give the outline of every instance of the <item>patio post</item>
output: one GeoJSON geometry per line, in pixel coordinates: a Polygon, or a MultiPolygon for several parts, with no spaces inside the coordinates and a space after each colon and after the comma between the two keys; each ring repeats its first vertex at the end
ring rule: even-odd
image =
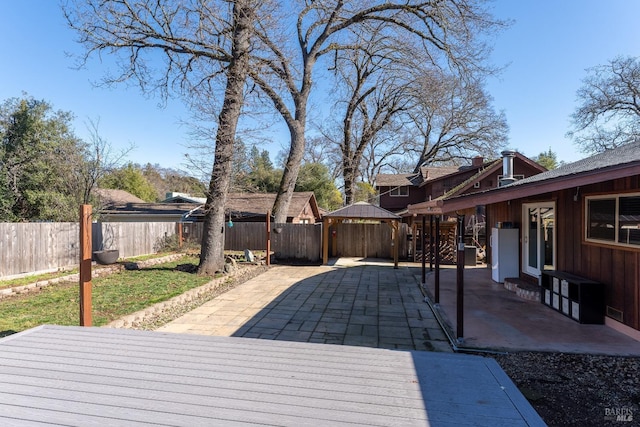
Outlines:
{"type": "Polygon", "coordinates": [[[457,294],[456,302],[456,321],[457,339],[459,343],[463,340],[464,320],[464,305],[463,301],[464,293],[463,289],[464,287],[464,263],[465,259],[464,228],[464,223],[465,215],[457,215],[458,223],[458,230],[457,249],[456,268],[457,272],[456,279],[456,296],[457,294]]]}
{"type": "MultiPolygon", "coordinates": [[[[426,252],[425,248],[426,238],[425,240],[426,234],[426,219],[425,215],[422,215],[421,240],[421,254],[422,252],[421,261],[421,283],[424,285],[426,282],[426,252]]],[[[416,241],[417,244],[417,238],[416,241]]]]}
{"type": "Polygon", "coordinates": [[[270,230],[270,222],[271,210],[268,210],[266,214],[266,265],[270,267],[270,253],[271,249],[270,230]]]}
{"type": "MultiPolygon", "coordinates": [[[[433,249],[434,249],[433,244],[434,244],[433,233],[434,224],[433,215],[430,215],[429,242],[429,266],[431,273],[433,270],[433,262],[434,258],[433,249]]],[[[424,252],[424,247],[423,250],[424,252]]]]}
{"type": "Polygon", "coordinates": [[[432,245],[432,250],[435,251],[435,284],[434,301],[437,305],[439,303],[440,289],[440,226],[440,216],[436,216],[435,223],[435,249],[432,245]]]}
{"type": "Polygon", "coordinates": [[[80,326],[92,326],[92,285],[91,281],[92,277],[92,227],[91,223],[92,211],[92,205],[80,205],[80,249],[79,294],[79,306],[80,326]]]}

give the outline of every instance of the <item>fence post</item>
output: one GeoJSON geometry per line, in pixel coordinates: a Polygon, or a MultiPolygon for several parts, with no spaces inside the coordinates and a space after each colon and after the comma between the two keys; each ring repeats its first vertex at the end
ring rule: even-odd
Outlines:
{"type": "Polygon", "coordinates": [[[457,271],[456,278],[456,324],[457,340],[459,344],[463,341],[464,333],[464,262],[465,254],[464,233],[465,229],[464,227],[465,215],[457,215],[458,225],[456,269],[457,271]]]}
{"type": "Polygon", "coordinates": [[[270,220],[271,210],[268,210],[266,216],[266,265],[270,267],[270,253],[271,249],[270,232],[270,220]]]}
{"type": "Polygon", "coordinates": [[[79,281],[80,303],[80,326],[92,326],[92,294],[91,273],[92,245],[91,227],[92,205],[81,205],[80,210],[80,264],[79,281]]]}

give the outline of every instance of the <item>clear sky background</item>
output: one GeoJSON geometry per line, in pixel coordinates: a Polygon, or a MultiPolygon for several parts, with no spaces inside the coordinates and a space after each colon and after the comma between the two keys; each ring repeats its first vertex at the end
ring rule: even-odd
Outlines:
{"type": "MultiPolygon", "coordinates": [[[[640,0],[498,0],[494,2],[494,14],[499,18],[514,20],[513,25],[496,38],[493,63],[508,66],[500,77],[489,84],[488,88],[497,110],[505,111],[510,128],[509,146],[528,156],[534,156],[550,148],[558,154],[559,160],[570,162],[584,157],[564,135],[569,129],[569,116],[576,107],[575,93],[586,73],[585,68],[603,64],[617,55],[640,55],[640,27],[636,24],[640,13],[640,0]]],[[[81,47],[75,43],[75,34],[67,28],[56,0],[0,0],[0,101],[21,96],[23,92],[52,104],[54,108],[73,112],[76,117],[74,128],[78,137],[87,138],[89,133],[85,124],[88,120],[100,120],[99,133],[117,149],[133,143],[137,148],[129,154],[129,161],[143,164],[150,163],[173,168],[185,168],[184,156],[190,139],[189,128],[179,123],[189,119],[189,114],[179,101],[172,101],[164,108],[158,108],[159,100],[144,98],[136,87],[121,86],[109,89],[94,86],[105,70],[94,60],[88,69],[74,70],[74,61],[66,53],[81,53],[81,47]]],[[[286,142],[286,133],[280,133],[279,140],[262,147],[271,150],[273,159],[286,142]]]]}

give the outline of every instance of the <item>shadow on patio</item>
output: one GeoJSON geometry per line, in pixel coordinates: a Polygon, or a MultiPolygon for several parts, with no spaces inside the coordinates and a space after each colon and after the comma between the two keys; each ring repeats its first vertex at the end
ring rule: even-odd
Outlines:
{"type": "Polygon", "coordinates": [[[293,341],[362,346],[392,349],[441,351],[451,351],[445,336],[423,296],[410,270],[405,268],[394,269],[390,263],[367,259],[341,258],[329,266],[303,267],[308,274],[288,286],[284,282],[300,271],[300,267],[279,266],[270,272],[261,276],[260,286],[264,288],[283,286],[278,293],[256,298],[256,302],[263,305],[260,310],[248,310],[244,314],[252,314],[230,336],[293,341]]]}

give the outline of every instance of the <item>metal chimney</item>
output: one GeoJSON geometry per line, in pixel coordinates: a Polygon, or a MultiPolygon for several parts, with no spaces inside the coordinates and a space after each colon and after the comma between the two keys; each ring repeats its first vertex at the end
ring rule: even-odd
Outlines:
{"type": "Polygon", "coordinates": [[[514,174],[514,159],[516,155],[516,151],[506,150],[500,153],[503,157],[503,175],[499,182],[499,186],[503,186],[511,183],[515,181],[514,174]]]}

